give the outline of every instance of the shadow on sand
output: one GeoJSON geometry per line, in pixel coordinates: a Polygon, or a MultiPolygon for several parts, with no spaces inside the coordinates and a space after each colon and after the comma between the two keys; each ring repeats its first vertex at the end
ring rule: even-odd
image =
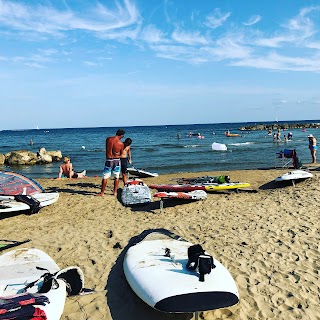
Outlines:
{"type": "Polygon", "coordinates": [[[131,238],[127,246],[122,251],[116,261],[109,274],[105,288],[107,292],[106,296],[111,315],[113,320],[128,320],[126,319],[135,320],[147,319],[158,320],[190,320],[194,315],[190,313],[176,314],[163,313],[154,309],[141,300],[133,291],[126,280],[123,269],[123,263],[124,257],[128,249],[134,244],[138,242],[148,234],[155,231],[159,231],[168,232],[168,230],[162,229],[151,229],[143,231],[140,235],[131,238]]]}

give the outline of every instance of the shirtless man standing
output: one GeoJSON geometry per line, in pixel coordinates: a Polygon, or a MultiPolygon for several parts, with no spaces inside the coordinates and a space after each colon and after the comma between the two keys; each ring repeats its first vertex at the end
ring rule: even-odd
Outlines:
{"type": "Polygon", "coordinates": [[[106,138],[106,159],[105,166],[103,172],[103,177],[101,187],[101,191],[99,196],[104,196],[104,192],[106,187],[108,178],[113,174],[115,178],[114,183],[114,195],[117,196],[117,192],[119,183],[120,169],[121,168],[120,161],[120,156],[124,148],[124,144],[120,139],[124,137],[125,131],[122,129],[118,129],[115,136],[106,138]]]}

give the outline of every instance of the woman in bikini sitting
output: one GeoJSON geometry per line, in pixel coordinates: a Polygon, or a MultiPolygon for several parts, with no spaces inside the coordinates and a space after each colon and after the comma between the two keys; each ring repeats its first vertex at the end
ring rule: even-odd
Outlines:
{"type": "Polygon", "coordinates": [[[62,176],[69,178],[69,179],[74,178],[81,178],[85,177],[86,173],[86,170],[82,171],[84,172],[78,173],[74,172],[73,169],[71,161],[72,160],[68,157],[64,157],[64,163],[60,165],[60,168],[58,180],[62,178],[62,176]]]}

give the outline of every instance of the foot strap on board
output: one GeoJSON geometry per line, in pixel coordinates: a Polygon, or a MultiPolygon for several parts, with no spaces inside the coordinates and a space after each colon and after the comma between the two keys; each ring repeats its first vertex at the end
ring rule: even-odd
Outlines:
{"type": "Polygon", "coordinates": [[[188,249],[188,261],[187,265],[186,265],[189,270],[194,270],[198,269],[199,275],[199,281],[203,282],[204,280],[204,276],[211,273],[211,269],[215,268],[213,257],[210,255],[206,254],[204,250],[200,244],[195,245],[191,246],[188,249]]]}
{"type": "Polygon", "coordinates": [[[41,209],[40,202],[36,199],[30,195],[15,195],[14,198],[17,202],[21,202],[26,204],[30,207],[31,211],[31,213],[36,213],[41,209]]]}

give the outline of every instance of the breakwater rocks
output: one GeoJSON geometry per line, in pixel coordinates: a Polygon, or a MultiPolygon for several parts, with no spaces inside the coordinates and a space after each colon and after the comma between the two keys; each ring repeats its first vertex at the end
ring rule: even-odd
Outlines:
{"type": "Polygon", "coordinates": [[[278,124],[280,123],[276,123],[274,124],[266,124],[252,125],[244,126],[238,129],[242,131],[270,130],[285,129],[301,129],[316,128],[320,128],[320,123],[302,123],[288,124],[284,123],[278,124]]]}
{"type": "Polygon", "coordinates": [[[6,154],[0,154],[0,165],[6,164],[7,165],[25,165],[46,164],[51,163],[55,161],[60,161],[62,158],[62,154],[60,150],[54,151],[48,151],[44,148],[42,148],[36,153],[26,150],[20,150],[12,151],[6,154]]]}

